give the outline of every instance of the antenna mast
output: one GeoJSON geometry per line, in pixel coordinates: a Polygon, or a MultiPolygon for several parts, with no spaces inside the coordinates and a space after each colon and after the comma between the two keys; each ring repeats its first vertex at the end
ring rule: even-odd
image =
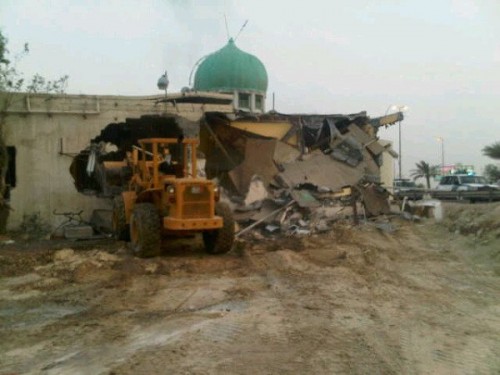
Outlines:
{"type": "Polygon", "coordinates": [[[246,20],[240,29],[237,35],[234,39],[235,42],[243,30],[246,26],[248,22],[248,20],[246,20]]]}

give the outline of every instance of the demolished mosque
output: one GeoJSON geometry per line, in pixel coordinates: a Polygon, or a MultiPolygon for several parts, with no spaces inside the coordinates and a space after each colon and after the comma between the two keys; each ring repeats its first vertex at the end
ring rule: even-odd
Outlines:
{"type": "Polygon", "coordinates": [[[344,115],[281,114],[275,111],[266,111],[265,104],[268,81],[266,69],[258,58],[239,49],[231,38],[223,48],[203,58],[195,68],[193,87],[181,93],[146,97],[97,97],[69,95],[35,95],[19,94],[12,108],[6,134],[7,143],[17,149],[17,179],[11,187],[11,205],[16,212],[10,226],[19,225],[24,215],[40,212],[53,227],[61,220],[52,214],[56,211],[84,211],[89,218],[94,210],[111,209],[111,198],[120,192],[127,183],[127,174],[117,166],[140,138],[194,136],[200,139],[200,151],[205,159],[205,172],[208,178],[216,178],[230,195],[244,197],[248,192],[252,180],[257,176],[268,190],[288,190],[299,204],[305,206],[318,204],[314,196],[305,192],[313,190],[337,192],[348,186],[370,183],[379,184],[392,182],[392,158],[398,156],[391,149],[389,143],[378,140],[379,129],[403,120],[402,112],[371,119],[366,112],[344,115]],[[33,186],[45,186],[35,194],[30,192],[33,186]],[[82,194],[75,194],[73,186],[82,194]]]}

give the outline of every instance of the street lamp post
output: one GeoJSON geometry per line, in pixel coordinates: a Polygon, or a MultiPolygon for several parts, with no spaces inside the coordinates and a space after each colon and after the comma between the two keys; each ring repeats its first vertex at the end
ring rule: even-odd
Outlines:
{"type": "Polygon", "coordinates": [[[402,153],[401,148],[402,150],[401,143],[401,119],[398,124],[398,134],[399,138],[398,143],[398,150],[399,156],[398,160],[399,164],[398,163],[399,169],[399,179],[402,179],[402,153]]]}
{"type": "MultiPolygon", "coordinates": [[[[399,153],[398,160],[398,178],[402,180],[402,145],[401,138],[402,140],[401,133],[401,118],[398,123],[398,155],[399,153]]],[[[393,110],[397,110],[399,112],[404,112],[408,110],[408,106],[404,105],[392,105],[387,108],[385,115],[386,114],[387,115],[389,111],[393,110]]]]}
{"type": "Polygon", "coordinates": [[[441,144],[441,176],[443,176],[445,171],[444,172],[445,166],[444,149],[444,139],[445,138],[439,137],[437,139],[441,144]]]}
{"type": "Polygon", "coordinates": [[[160,77],[157,82],[157,86],[159,90],[164,90],[165,92],[165,98],[167,95],[167,90],[169,83],[167,71],[165,71],[165,73],[161,76],[160,77]]]}

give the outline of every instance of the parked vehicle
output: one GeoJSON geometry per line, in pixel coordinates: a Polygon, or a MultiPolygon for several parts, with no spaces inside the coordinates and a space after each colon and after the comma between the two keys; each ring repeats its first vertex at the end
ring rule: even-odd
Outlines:
{"type": "Polygon", "coordinates": [[[425,191],[423,188],[417,186],[415,182],[411,180],[407,179],[395,179],[393,182],[393,193],[394,197],[402,199],[402,198],[407,197],[410,199],[418,200],[423,198],[425,191]]]}
{"type": "Polygon", "coordinates": [[[468,175],[462,174],[453,175],[447,176],[442,177],[440,182],[436,189],[436,190],[441,191],[481,191],[496,190],[500,190],[499,186],[493,184],[489,184],[485,178],[481,176],[468,175]]]}

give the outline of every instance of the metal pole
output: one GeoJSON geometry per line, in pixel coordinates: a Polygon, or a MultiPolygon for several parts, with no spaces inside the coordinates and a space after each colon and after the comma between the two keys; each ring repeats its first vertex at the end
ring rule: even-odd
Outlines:
{"type": "Polygon", "coordinates": [[[441,156],[441,160],[442,168],[441,175],[444,175],[445,164],[444,153],[444,140],[445,139],[441,138],[441,151],[442,155],[441,156]]]}
{"type": "Polygon", "coordinates": [[[402,159],[401,142],[401,121],[399,121],[398,129],[399,137],[399,160],[398,158],[399,164],[399,179],[402,179],[402,159]]]}

